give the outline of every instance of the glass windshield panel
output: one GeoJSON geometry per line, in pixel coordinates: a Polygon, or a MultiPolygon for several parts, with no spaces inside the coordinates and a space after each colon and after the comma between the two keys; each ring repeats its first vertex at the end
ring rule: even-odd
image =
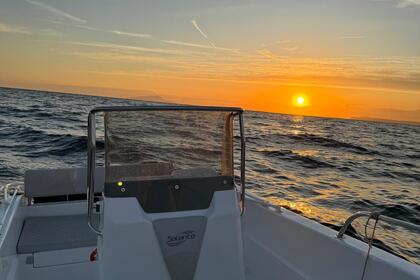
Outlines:
{"type": "Polygon", "coordinates": [[[232,112],[212,111],[113,111],[105,113],[105,154],[106,182],[146,180],[147,179],[179,177],[210,177],[220,175],[226,175],[233,176],[232,159],[232,136],[233,116],[232,112]]]}

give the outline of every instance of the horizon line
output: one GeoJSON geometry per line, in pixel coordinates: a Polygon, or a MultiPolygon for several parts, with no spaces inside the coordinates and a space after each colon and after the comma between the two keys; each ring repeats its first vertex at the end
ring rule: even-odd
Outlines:
{"type": "MultiPolygon", "coordinates": [[[[382,118],[368,117],[349,117],[323,116],[307,114],[294,114],[281,112],[267,111],[251,109],[247,109],[241,105],[236,107],[243,108],[244,112],[251,112],[271,114],[276,114],[289,116],[296,117],[302,117],[319,118],[340,120],[359,121],[381,123],[390,123],[420,126],[420,121],[408,120],[402,120],[382,118]]],[[[195,105],[188,103],[180,103],[147,99],[141,99],[141,95],[137,97],[120,97],[89,93],[90,92],[84,93],[69,91],[62,91],[48,90],[40,88],[26,88],[11,86],[4,86],[0,84],[0,88],[9,89],[16,89],[34,91],[42,91],[47,93],[64,94],[68,94],[82,96],[87,96],[109,98],[136,101],[151,102],[159,104],[189,105],[195,105]]],[[[103,88],[105,89],[114,90],[119,90],[114,88],[103,88]]],[[[137,90],[121,90],[124,91],[131,91],[135,92],[137,90]]],[[[231,107],[229,106],[220,106],[223,107],[231,107]]],[[[146,95],[143,97],[147,97],[146,95]]]]}

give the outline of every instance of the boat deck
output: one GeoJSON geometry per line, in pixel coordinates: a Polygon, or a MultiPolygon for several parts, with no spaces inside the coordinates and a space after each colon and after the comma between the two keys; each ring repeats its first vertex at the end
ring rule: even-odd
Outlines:
{"type": "MultiPolygon", "coordinates": [[[[336,239],[336,232],[287,210],[277,211],[249,199],[247,199],[247,210],[242,218],[242,229],[244,248],[245,280],[264,279],[360,279],[367,248],[366,244],[352,238],[336,239]]],[[[18,200],[11,212],[11,216],[6,225],[1,246],[0,263],[4,269],[0,271],[0,279],[14,280],[37,279],[99,279],[104,279],[100,273],[101,255],[97,261],[91,261],[90,256],[102,239],[91,233],[87,224],[86,203],[82,201],[78,202],[50,203],[24,207],[18,200]]],[[[374,247],[369,260],[366,279],[400,279],[415,280],[420,279],[419,267],[374,247]]],[[[118,265],[128,260],[122,259],[106,265],[118,265]]]]}
{"type": "Polygon", "coordinates": [[[87,223],[87,215],[74,215],[72,216],[64,216],[30,217],[25,219],[18,243],[17,248],[17,254],[26,254],[49,251],[96,246],[97,242],[97,235],[91,231],[87,223]]]}

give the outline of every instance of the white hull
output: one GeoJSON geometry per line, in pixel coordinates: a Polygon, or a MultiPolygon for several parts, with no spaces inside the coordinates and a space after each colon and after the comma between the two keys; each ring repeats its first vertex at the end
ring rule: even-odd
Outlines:
{"type": "MultiPolygon", "coordinates": [[[[350,237],[342,239],[337,239],[335,231],[287,210],[275,208],[260,202],[252,197],[248,197],[246,201],[246,210],[241,219],[242,225],[245,271],[245,279],[361,279],[365,257],[368,248],[367,244],[350,237]]],[[[24,220],[30,217],[48,217],[86,214],[86,202],[45,203],[41,205],[23,206],[21,202],[22,197],[18,197],[12,205],[2,229],[0,237],[0,279],[4,280],[45,279],[102,279],[99,270],[101,260],[89,261],[89,255],[97,246],[39,252],[28,254],[17,254],[16,250],[24,220]]],[[[367,264],[365,279],[420,279],[420,267],[377,248],[373,248],[367,264]]],[[[121,275],[121,279],[157,279],[152,275],[121,275]]],[[[102,264],[111,268],[120,265],[117,263],[102,264]]]]}

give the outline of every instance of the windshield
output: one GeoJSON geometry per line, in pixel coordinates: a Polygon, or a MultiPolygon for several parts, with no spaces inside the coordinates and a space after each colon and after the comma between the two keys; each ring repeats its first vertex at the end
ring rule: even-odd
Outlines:
{"type": "Polygon", "coordinates": [[[174,177],[209,177],[221,175],[233,176],[233,153],[232,149],[233,127],[233,113],[222,111],[173,111],[115,111],[105,112],[105,152],[106,182],[127,181],[174,177]]]}

